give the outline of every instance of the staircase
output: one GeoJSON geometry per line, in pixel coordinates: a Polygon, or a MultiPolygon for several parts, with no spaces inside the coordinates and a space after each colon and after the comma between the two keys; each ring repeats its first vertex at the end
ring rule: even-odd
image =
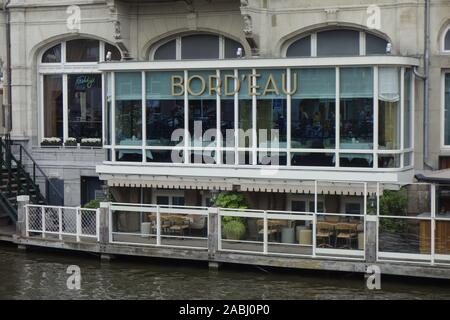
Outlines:
{"type": "Polygon", "coordinates": [[[13,143],[8,135],[4,136],[0,136],[0,226],[5,224],[17,222],[17,195],[28,195],[30,198],[30,203],[37,204],[48,204],[46,197],[42,194],[39,186],[36,182],[36,171],[39,171],[41,177],[45,180],[47,192],[52,189],[53,193],[62,198],[58,191],[35,161],[22,145],[13,143]],[[28,166],[32,168],[32,173],[27,172],[24,160],[27,161],[28,166]],[[18,152],[12,152],[13,149],[18,152]]]}

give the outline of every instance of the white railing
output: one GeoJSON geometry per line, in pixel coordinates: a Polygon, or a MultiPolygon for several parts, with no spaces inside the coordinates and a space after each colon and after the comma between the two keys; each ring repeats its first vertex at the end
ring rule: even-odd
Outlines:
{"type": "Polygon", "coordinates": [[[87,209],[79,207],[65,207],[57,206],[35,205],[30,204],[25,206],[25,218],[26,232],[27,236],[39,235],[43,238],[56,238],[60,240],[66,240],[73,239],[79,242],[85,239],[90,240],[99,241],[99,209],[87,209]]]}
{"type": "Polygon", "coordinates": [[[111,243],[130,245],[185,248],[206,250],[208,246],[209,223],[208,208],[202,207],[176,206],[150,205],[112,203],[109,207],[110,230],[109,239],[111,243]]]}
{"type": "Polygon", "coordinates": [[[219,251],[268,255],[307,257],[313,258],[318,257],[325,257],[333,259],[343,258],[353,260],[365,260],[365,220],[364,215],[350,214],[283,211],[269,211],[230,209],[219,209],[219,226],[218,245],[219,251]],[[242,232],[238,231],[240,227],[242,232]]]}

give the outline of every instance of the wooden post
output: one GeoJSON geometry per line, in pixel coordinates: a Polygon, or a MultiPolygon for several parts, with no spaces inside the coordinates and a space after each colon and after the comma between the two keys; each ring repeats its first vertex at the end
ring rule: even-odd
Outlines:
{"type": "Polygon", "coordinates": [[[367,263],[375,263],[377,259],[377,216],[373,215],[367,215],[366,218],[365,242],[365,258],[367,263]]]}
{"type": "Polygon", "coordinates": [[[110,215],[110,204],[106,202],[101,202],[99,210],[99,226],[97,226],[99,243],[100,247],[100,256],[101,260],[106,262],[110,261],[114,259],[114,255],[108,254],[106,249],[112,239],[111,238],[111,233],[112,229],[110,215]]]}
{"type": "Polygon", "coordinates": [[[28,219],[26,209],[27,211],[26,205],[28,205],[31,198],[27,195],[19,195],[21,196],[17,196],[18,214],[18,219],[16,225],[16,232],[17,236],[22,237],[27,237],[27,223],[28,219]]]}
{"type": "Polygon", "coordinates": [[[210,262],[215,260],[215,256],[217,251],[218,251],[218,231],[219,213],[218,208],[210,207],[212,208],[208,208],[208,255],[210,262]]]}

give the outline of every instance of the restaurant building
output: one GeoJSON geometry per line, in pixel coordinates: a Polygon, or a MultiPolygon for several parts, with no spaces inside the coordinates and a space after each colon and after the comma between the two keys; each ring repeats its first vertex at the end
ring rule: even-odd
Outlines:
{"type": "MultiPolygon", "coordinates": [[[[417,178],[427,180],[447,175],[450,158],[450,1],[390,0],[377,1],[375,7],[370,1],[242,0],[129,1],[125,0],[84,1],[4,0],[0,17],[0,59],[6,78],[3,125],[8,128],[13,141],[22,145],[45,173],[40,182],[48,179],[55,190],[48,195],[60,204],[78,206],[109,192],[116,202],[196,206],[209,206],[218,194],[225,191],[242,193],[249,208],[264,210],[366,214],[371,196],[417,182],[417,178]]],[[[421,186],[408,188],[420,196],[421,186]]]]}

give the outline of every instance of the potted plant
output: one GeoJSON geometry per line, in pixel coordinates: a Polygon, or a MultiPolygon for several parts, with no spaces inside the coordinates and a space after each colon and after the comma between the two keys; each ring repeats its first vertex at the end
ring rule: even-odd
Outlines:
{"type": "Polygon", "coordinates": [[[82,139],[81,140],[81,146],[86,147],[102,147],[102,142],[100,138],[84,138],[82,139]]]}
{"type": "MultiPolygon", "coordinates": [[[[240,217],[234,217],[229,216],[225,217],[222,217],[222,227],[223,225],[222,233],[226,239],[235,240],[240,240],[244,236],[246,232],[246,228],[245,219],[240,217]]],[[[218,195],[214,201],[215,206],[223,208],[244,209],[248,208],[245,203],[245,199],[243,194],[238,193],[234,192],[225,192],[218,195]]]]}
{"type": "Polygon", "coordinates": [[[77,146],[77,142],[76,138],[70,137],[66,139],[64,145],[66,147],[75,147],[77,146]]]}
{"type": "Polygon", "coordinates": [[[62,146],[62,139],[56,137],[53,137],[49,138],[43,138],[42,143],[41,141],[41,146],[50,147],[55,147],[62,146]]]}

